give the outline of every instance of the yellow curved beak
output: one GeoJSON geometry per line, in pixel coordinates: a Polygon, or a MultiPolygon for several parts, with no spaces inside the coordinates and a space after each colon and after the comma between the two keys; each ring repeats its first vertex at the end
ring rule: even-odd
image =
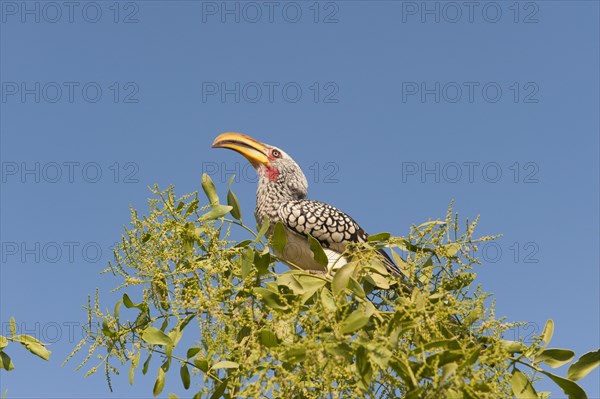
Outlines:
{"type": "Polygon", "coordinates": [[[244,134],[232,132],[227,132],[217,136],[212,145],[212,148],[226,148],[231,149],[243,155],[256,169],[260,164],[265,165],[269,165],[269,159],[267,156],[267,147],[262,143],[244,134]]]}

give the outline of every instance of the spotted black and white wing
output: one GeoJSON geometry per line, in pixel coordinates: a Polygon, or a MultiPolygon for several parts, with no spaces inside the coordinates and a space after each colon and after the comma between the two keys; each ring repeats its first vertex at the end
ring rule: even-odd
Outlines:
{"type": "MultiPolygon", "coordinates": [[[[319,241],[323,247],[341,253],[345,250],[347,244],[367,241],[368,235],[351,217],[334,207],[319,201],[311,200],[296,200],[283,203],[278,209],[278,216],[287,228],[296,233],[305,236],[309,234],[319,241]]],[[[399,269],[385,251],[380,250],[384,263],[388,269],[394,273],[399,275],[399,269]]]]}

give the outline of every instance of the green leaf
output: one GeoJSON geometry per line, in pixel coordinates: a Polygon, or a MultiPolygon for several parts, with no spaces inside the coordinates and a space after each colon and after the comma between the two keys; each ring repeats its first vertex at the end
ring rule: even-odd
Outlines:
{"type": "Polygon", "coordinates": [[[134,380],[135,370],[139,364],[141,353],[139,350],[131,359],[131,363],[128,378],[129,376],[129,381],[130,385],[133,385],[134,380]]]}
{"type": "Polygon", "coordinates": [[[288,362],[295,363],[304,361],[304,360],[306,356],[306,349],[303,347],[297,346],[291,348],[285,352],[284,357],[288,362]]]}
{"type": "Polygon", "coordinates": [[[289,271],[277,276],[276,280],[277,286],[284,286],[289,288],[293,293],[298,295],[303,294],[305,290],[295,277],[295,271],[289,271]]]}
{"type": "Polygon", "coordinates": [[[165,372],[166,373],[168,372],[171,364],[171,360],[172,356],[170,351],[173,348],[168,346],[165,352],[166,352],[166,359],[161,366],[161,367],[165,372]]]}
{"type": "Polygon", "coordinates": [[[598,350],[584,354],[574,363],[570,366],[567,375],[570,380],[576,381],[582,379],[594,369],[600,365],[600,348],[598,350]]]}
{"type": "Polygon", "coordinates": [[[411,368],[408,364],[408,361],[404,359],[397,359],[390,362],[390,365],[395,372],[403,379],[409,389],[412,389],[418,386],[418,382],[411,368]]]}
{"type": "Polygon", "coordinates": [[[186,318],[181,321],[180,320],[179,328],[182,332],[189,323],[192,320],[197,316],[193,314],[192,315],[188,315],[186,318]]]}
{"type": "Polygon", "coordinates": [[[394,260],[394,261],[400,270],[403,275],[408,278],[412,278],[411,275],[410,267],[406,261],[395,252],[395,251],[391,250],[392,256],[394,260]]]}
{"type": "Polygon", "coordinates": [[[313,297],[316,292],[327,284],[327,280],[322,277],[311,275],[306,274],[302,274],[295,277],[301,285],[304,291],[302,295],[301,302],[302,304],[306,303],[309,299],[313,297]]]}
{"type": "Polygon", "coordinates": [[[340,333],[345,334],[351,333],[362,328],[367,324],[369,320],[369,316],[366,315],[363,311],[359,309],[351,313],[345,320],[340,323],[340,333]]]}
{"type": "Polygon", "coordinates": [[[423,227],[427,227],[433,225],[444,225],[447,223],[445,222],[437,220],[436,220],[434,221],[430,221],[420,224],[422,225],[417,226],[417,229],[421,229],[423,227]]]}
{"type": "Polygon", "coordinates": [[[237,243],[237,244],[234,245],[234,248],[244,248],[249,247],[247,246],[253,242],[253,241],[248,239],[237,243]]]}
{"type": "Polygon", "coordinates": [[[172,329],[172,330],[168,332],[167,336],[171,339],[172,343],[172,345],[168,345],[167,350],[167,355],[170,356],[172,352],[172,350],[178,343],[181,338],[183,333],[180,329],[178,325],[172,329]]]}
{"type": "Polygon", "coordinates": [[[180,369],[180,375],[183,385],[186,390],[189,389],[190,385],[190,373],[187,364],[183,363],[180,369]]]}
{"type": "Polygon", "coordinates": [[[367,390],[371,382],[373,371],[371,364],[367,355],[367,350],[363,346],[359,346],[356,352],[356,359],[355,368],[357,373],[360,378],[359,383],[359,387],[364,390],[367,390]]]}
{"type": "Polygon", "coordinates": [[[513,392],[518,399],[537,399],[538,397],[537,393],[535,390],[528,377],[515,367],[512,374],[511,383],[513,392]]]}
{"type": "Polygon", "coordinates": [[[382,263],[381,259],[380,259],[374,258],[376,259],[371,259],[371,260],[367,265],[362,266],[366,270],[373,271],[377,274],[381,275],[382,276],[389,276],[389,272],[385,265],[382,263]]]}
{"type": "Polygon", "coordinates": [[[33,354],[36,355],[45,360],[49,360],[51,352],[45,348],[45,346],[40,341],[33,337],[28,335],[20,335],[15,337],[25,348],[33,354]]]}
{"type": "MultiPolygon", "coordinates": [[[[423,387],[418,387],[408,392],[404,397],[404,399],[419,399],[422,397],[422,393],[425,388],[423,387]]],[[[466,399],[463,397],[461,397],[461,399],[466,399]]]]}
{"type": "Polygon", "coordinates": [[[177,395],[173,393],[169,393],[168,395],[168,399],[179,399],[179,395],[178,397],[177,395]]]}
{"type": "Polygon", "coordinates": [[[392,352],[384,346],[379,344],[369,344],[367,346],[369,358],[372,363],[378,365],[382,369],[386,369],[390,360],[392,356],[392,352]]]}
{"type": "Polygon", "coordinates": [[[124,293],[123,296],[123,303],[126,307],[127,308],[132,308],[143,309],[145,305],[144,302],[140,302],[139,304],[134,304],[133,302],[128,295],[129,294],[124,293]]]}
{"type": "Polygon", "coordinates": [[[129,294],[125,293],[123,295],[123,299],[122,299],[124,304],[127,308],[131,308],[136,306],[135,305],[128,295],[129,294]]]}
{"type": "Polygon", "coordinates": [[[161,366],[158,370],[158,374],[153,389],[153,396],[155,397],[159,395],[162,391],[164,387],[165,381],[165,372],[164,370],[161,366]]]}
{"type": "Polygon", "coordinates": [[[205,359],[194,359],[194,363],[196,367],[205,373],[209,370],[208,361],[205,359]]]}
{"type": "Polygon", "coordinates": [[[459,361],[464,357],[464,352],[460,350],[445,350],[440,352],[435,353],[427,357],[426,364],[433,366],[437,364],[438,367],[443,366],[446,364],[459,361]]]}
{"type": "Polygon", "coordinates": [[[555,368],[559,367],[567,363],[572,360],[575,355],[573,351],[565,349],[546,349],[534,358],[535,363],[543,362],[549,365],[550,367],[555,368]]]}
{"type": "Polygon", "coordinates": [[[446,245],[445,245],[441,248],[443,248],[444,255],[448,257],[454,257],[458,252],[461,248],[463,246],[459,243],[451,243],[446,245]]]}
{"type": "Polygon", "coordinates": [[[519,353],[523,352],[526,348],[521,342],[508,340],[501,340],[500,343],[505,349],[509,354],[519,353]]]}
{"type": "Polygon", "coordinates": [[[469,326],[476,322],[484,313],[484,311],[481,307],[477,306],[471,310],[463,320],[462,322],[465,326],[469,326]]]}
{"type": "Polygon", "coordinates": [[[227,201],[228,205],[232,207],[231,212],[230,212],[232,216],[233,217],[237,220],[241,221],[242,217],[241,212],[241,208],[238,200],[236,195],[235,195],[231,189],[231,185],[235,176],[233,174],[229,180],[228,187],[227,201]]]}
{"type": "Polygon", "coordinates": [[[478,393],[487,393],[492,392],[492,389],[489,384],[482,382],[478,383],[476,383],[471,387],[474,389],[474,393],[476,397],[478,393]]]}
{"type": "Polygon", "coordinates": [[[111,330],[106,319],[104,319],[102,323],[102,331],[105,336],[110,338],[116,336],[115,332],[111,331],[111,330]]]}
{"type": "Polygon", "coordinates": [[[334,299],[331,293],[332,292],[327,289],[323,289],[321,292],[320,298],[324,309],[329,312],[332,313],[336,311],[336,307],[334,299]]]}
{"type": "Polygon", "coordinates": [[[459,392],[456,390],[450,387],[446,393],[446,399],[465,399],[463,395],[459,392]]]}
{"type": "Polygon", "coordinates": [[[264,275],[269,273],[269,265],[270,267],[272,257],[268,249],[265,249],[262,253],[257,251],[254,252],[253,265],[257,271],[259,275],[264,275]]]}
{"type": "Polygon", "coordinates": [[[231,211],[233,209],[232,206],[226,205],[217,204],[212,206],[210,210],[204,214],[199,218],[200,221],[213,220],[221,217],[225,215],[231,211]]]}
{"type": "Polygon", "coordinates": [[[287,239],[284,225],[280,222],[277,222],[274,229],[274,232],[271,238],[271,243],[273,248],[279,253],[283,254],[285,247],[287,243],[287,239]]]}
{"type": "Polygon", "coordinates": [[[259,287],[254,287],[253,290],[254,293],[262,297],[262,302],[268,306],[274,309],[280,309],[278,310],[286,309],[286,306],[282,302],[278,294],[272,291],[265,288],[259,287]]]}
{"type": "Polygon", "coordinates": [[[122,307],[123,302],[124,301],[120,300],[115,304],[114,309],[114,317],[116,320],[118,325],[119,320],[120,310],[121,305],[122,307]]]}
{"type": "Polygon", "coordinates": [[[12,337],[16,336],[17,332],[16,327],[16,323],[14,317],[10,317],[9,325],[9,329],[11,333],[11,337],[12,337]]]}
{"type": "Polygon", "coordinates": [[[11,358],[4,352],[0,352],[0,369],[4,369],[8,371],[10,371],[14,369],[14,365],[11,358]]]}
{"type": "Polygon", "coordinates": [[[362,298],[364,299],[366,296],[365,292],[361,285],[352,277],[350,277],[349,283],[349,287],[348,287],[357,297],[362,298]]]}
{"type": "Polygon", "coordinates": [[[275,333],[270,330],[264,329],[259,332],[259,336],[258,337],[261,344],[266,347],[275,347],[279,345],[279,341],[275,333]]]}
{"type": "Polygon", "coordinates": [[[238,330],[238,331],[236,335],[236,339],[238,343],[241,343],[244,339],[244,338],[249,336],[251,332],[251,328],[249,326],[245,325],[238,330]]]}
{"type": "Polygon", "coordinates": [[[442,368],[442,381],[445,381],[453,377],[458,367],[457,363],[453,362],[445,364],[442,368]]]}
{"type": "Polygon", "coordinates": [[[554,329],[554,324],[553,320],[549,319],[545,325],[542,333],[539,337],[540,340],[540,345],[534,345],[530,346],[528,350],[525,352],[525,356],[532,359],[539,355],[548,345],[553,335],[554,329]]]}
{"type": "Polygon", "coordinates": [[[229,380],[225,379],[219,385],[213,392],[213,393],[210,397],[210,399],[218,399],[222,397],[228,385],[228,381],[229,380]]]}
{"type": "Polygon", "coordinates": [[[380,317],[380,313],[370,301],[366,301],[364,305],[365,314],[370,317],[375,314],[379,319],[380,317]]]}
{"type": "Polygon", "coordinates": [[[214,364],[211,368],[212,370],[219,369],[224,369],[222,368],[228,369],[235,368],[239,368],[239,364],[235,362],[229,361],[222,361],[214,364]]]}
{"type": "Polygon", "coordinates": [[[583,389],[575,382],[565,378],[557,376],[551,373],[541,370],[540,371],[541,373],[547,376],[557,384],[570,399],[587,399],[587,395],[583,389]]]}
{"type": "Polygon", "coordinates": [[[268,231],[270,224],[270,222],[268,218],[267,219],[266,217],[257,233],[257,235],[254,241],[256,243],[258,243],[266,233],[268,231]]]}
{"type": "Polygon", "coordinates": [[[471,353],[468,358],[467,358],[459,365],[459,369],[465,369],[469,367],[475,363],[479,357],[479,356],[481,352],[481,347],[480,349],[479,347],[472,351],[471,353]]]}
{"type": "Polygon", "coordinates": [[[385,290],[390,288],[389,279],[377,273],[372,273],[367,275],[365,279],[371,283],[374,286],[385,290]]]}
{"type": "Polygon", "coordinates": [[[377,234],[371,235],[369,235],[367,239],[369,243],[370,242],[379,242],[386,241],[390,239],[391,235],[389,232],[382,232],[377,234]]]}
{"type": "Polygon", "coordinates": [[[230,212],[232,216],[233,217],[237,220],[241,220],[242,216],[241,217],[241,212],[240,205],[236,196],[232,191],[228,191],[227,200],[229,206],[231,206],[231,210],[230,212]]]}
{"type": "Polygon", "coordinates": [[[198,200],[196,197],[193,201],[191,201],[184,214],[184,217],[186,217],[190,215],[197,210],[199,201],[198,200]]]}
{"type": "Polygon", "coordinates": [[[251,273],[253,264],[254,256],[254,250],[251,248],[246,248],[242,254],[241,259],[241,269],[242,279],[246,279],[249,274],[251,273]]]}
{"type": "Polygon", "coordinates": [[[309,244],[310,250],[312,251],[314,259],[318,264],[326,268],[329,262],[329,261],[321,245],[318,240],[313,237],[312,235],[308,234],[307,236],[309,244]]]}
{"type": "Polygon", "coordinates": [[[332,285],[332,289],[334,294],[336,295],[346,289],[348,285],[350,278],[354,272],[356,264],[352,262],[346,264],[336,272],[333,278],[332,285]]]}
{"type": "Polygon", "coordinates": [[[142,368],[142,373],[144,376],[147,372],[152,356],[151,352],[148,357],[145,361],[142,368]]]}
{"type": "Polygon", "coordinates": [[[322,277],[313,275],[305,274],[299,274],[296,278],[306,292],[316,292],[320,288],[326,285],[327,281],[322,277]]]}
{"type": "Polygon", "coordinates": [[[216,189],[210,176],[205,173],[202,176],[202,187],[208,199],[210,204],[214,206],[219,204],[219,198],[217,192],[216,194],[216,189]]]}
{"type": "Polygon", "coordinates": [[[421,270],[421,274],[418,276],[419,280],[422,284],[426,284],[430,282],[433,274],[433,255],[428,258],[428,259],[423,265],[421,270]]]}
{"type": "Polygon", "coordinates": [[[448,340],[443,340],[428,342],[424,344],[422,348],[416,348],[414,351],[415,354],[419,354],[424,351],[426,352],[439,349],[444,350],[455,350],[460,349],[460,343],[455,339],[446,339],[448,340]]]}
{"type": "Polygon", "coordinates": [[[354,352],[350,346],[346,343],[341,343],[332,346],[330,345],[326,346],[325,349],[328,353],[334,356],[338,356],[348,362],[354,362],[354,352]]]}
{"type": "Polygon", "coordinates": [[[8,345],[8,341],[6,337],[0,335],[0,351],[8,345]]]}
{"type": "Polygon", "coordinates": [[[154,327],[149,326],[142,332],[141,337],[144,341],[150,344],[155,345],[173,345],[173,341],[162,331],[154,327]]]}
{"type": "Polygon", "coordinates": [[[549,319],[546,323],[543,332],[541,336],[541,339],[545,342],[545,346],[547,346],[551,339],[553,335],[554,331],[554,323],[552,319],[549,319]]]}
{"type": "Polygon", "coordinates": [[[187,350],[187,354],[186,355],[188,359],[189,359],[195,356],[200,350],[200,348],[196,347],[192,347],[187,350]]]}

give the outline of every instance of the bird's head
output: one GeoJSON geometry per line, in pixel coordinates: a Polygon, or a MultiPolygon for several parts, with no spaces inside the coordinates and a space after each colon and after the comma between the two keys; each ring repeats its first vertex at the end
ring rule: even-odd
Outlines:
{"type": "Polygon", "coordinates": [[[240,153],[249,161],[256,170],[259,176],[259,184],[268,185],[275,185],[281,188],[293,198],[304,198],[307,193],[307,179],[299,166],[289,155],[279,148],[260,142],[246,135],[238,133],[227,132],[220,135],[215,139],[212,145],[213,148],[228,148],[240,153]]]}

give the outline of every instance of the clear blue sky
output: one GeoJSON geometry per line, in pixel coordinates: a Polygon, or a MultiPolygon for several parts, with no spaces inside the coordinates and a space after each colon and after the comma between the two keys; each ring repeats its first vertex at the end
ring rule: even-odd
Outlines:
{"type": "MultiPolygon", "coordinates": [[[[108,293],[116,281],[99,274],[109,259],[111,246],[129,220],[129,205],[145,212],[148,184],[175,185],[180,194],[198,189],[202,170],[210,172],[222,193],[231,169],[244,177],[234,186],[248,217],[254,208],[255,177],[237,153],[209,148],[214,137],[223,131],[240,131],[282,148],[296,159],[310,179],[309,195],[345,210],[370,232],[389,231],[396,235],[406,234],[410,225],[443,216],[452,198],[463,218],[481,215],[479,234],[505,234],[496,247],[484,247],[487,263],[479,268],[478,283],[497,298],[497,314],[531,324],[514,335],[531,336],[551,317],[557,325],[552,346],[572,348],[579,354],[599,347],[599,7],[596,1],[476,2],[467,7],[461,2],[420,2],[362,1],[314,2],[234,3],[179,1],[95,2],[1,2],[1,133],[1,320],[3,332],[12,314],[23,330],[53,344],[50,363],[32,357],[19,347],[9,348],[17,369],[10,373],[0,372],[0,387],[11,398],[54,397],[150,397],[154,373],[128,386],[125,375],[114,379],[115,393],[108,393],[102,373],[88,378],[73,371],[75,363],[59,367],[77,340],[70,331],[85,322],[84,302],[97,286],[107,307],[117,297],[108,293]]],[[[592,398],[600,397],[598,372],[581,382],[592,398]]],[[[185,396],[175,371],[164,389],[185,396]]],[[[556,397],[564,397],[553,384],[541,384],[540,390],[552,389],[556,397]]]]}

